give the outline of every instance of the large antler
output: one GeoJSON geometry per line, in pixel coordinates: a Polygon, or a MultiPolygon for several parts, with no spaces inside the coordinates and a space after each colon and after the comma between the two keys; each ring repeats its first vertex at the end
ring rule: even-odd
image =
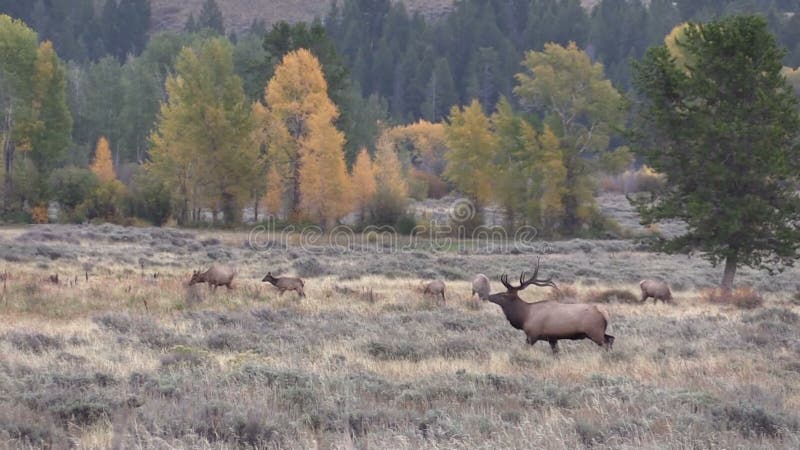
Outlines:
{"type": "Polygon", "coordinates": [[[540,265],[540,259],[537,259],[537,264],[532,276],[525,281],[525,276],[526,272],[523,271],[520,275],[520,285],[515,287],[508,282],[508,276],[504,273],[501,277],[501,282],[509,292],[522,290],[531,284],[542,287],[546,287],[549,286],[558,289],[557,285],[552,280],[552,276],[545,279],[539,279],[537,278],[540,265]]]}

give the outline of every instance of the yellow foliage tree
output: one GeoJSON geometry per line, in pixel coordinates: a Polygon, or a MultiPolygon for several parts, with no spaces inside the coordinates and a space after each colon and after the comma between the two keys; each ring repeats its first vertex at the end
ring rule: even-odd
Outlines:
{"type": "Polygon", "coordinates": [[[449,123],[444,130],[450,150],[446,156],[448,164],[444,174],[446,178],[455,184],[457,188],[473,200],[477,209],[485,205],[492,195],[492,179],[491,160],[497,145],[497,140],[491,129],[489,118],[485,115],[481,106],[477,100],[473,100],[471,104],[465,108],[453,107],[449,119],[449,123]]]}
{"type": "Polygon", "coordinates": [[[685,72],[688,72],[688,67],[692,66],[694,62],[694,57],[681,46],[686,40],[686,33],[688,29],[694,25],[687,23],[683,23],[674,27],[664,39],[665,44],[671,56],[675,59],[677,67],[678,67],[685,72]]]}
{"type": "Polygon", "coordinates": [[[408,195],[408,185],[403,172],[403,168],[391,140],[385,131],[376,144],[375,171],[377,180],[380,180],[371,207],[373,219],[377,224],[395,224],[400,217],[405,213],[408,195]]]}
{"type": "Polygon", "coordinates": [[[266,184],[267,190],[266,195],[264,198],[264,205],[268,213],[276,216],[281,212],[282,188],[282,180],[280,174],[275,166],[273,164],[268,173],[266,179],[266,184]]]}
{"type": "Polygon", "coordinates": [[[116,180],[116,175],[114,170],[112,157],[108,141],[103,135],[98,140],[96,148],[94,161],[90,167],[92,172],[97,176],[101,183],[107,183],[116,180]]]}
{"type": "Polygon", "coordinates": [[[389,130],[389,136],[396,150],[408,158],[412,163],[413,168],[409,170],[409,178],[422,184],[425,196],[438,198],[444,196],[448,190],[446,183],[441,178],[446,166],[445,155],[449,149],[446,140],[444,123],[432,123],[425,120],[421,120],[416,123],[395,127],[389,130]]]}
{"type": "Polygon", "coordinates": [[[351,191],[344,156],[344,135],[333,126],[328,115],[321,114],[311,115],[308,121],[308,136],[301,142],[299,179],[301,208],[305,217],[324,226],[329,226],[352,210],[351,191]]]}
{"type": "MultiPolygon", "coordinates": [[[[344,138],[340,139],[333,124],[339,114],[335,105],[328,96],[326,83],[320,63],[312,53],[304,48],[286,54],[265,89],[266,106],[269,110],[269,116],[279,128],[273,133],[277,140],[270,147],[270,158],[277,166],[285,185],[283,190],[287,196],[286,203],[291,216],[296,219],[303,215],[301,208],[301,190],[312,196],[312,188],[301,188],[301,173],[303,153],[307,153],[305,159],[314,158],[313,152],[307,150],[321,150],[320,143],[325,145],[323,153],[332,155],[343,150],[344,138]],[[330,143],[318,136],[312,136],[313,133],[319,133],[334,140],[330,143]]],[[[306,170],[305,183],[317,183],[308,177],[310,173],[324,168],[306,170]]],[[[317,203],[310,198],[304,204],[308,206],[317,203]]],[[[332,188],[330,192],[336,192],[340,187],[332,188]]],[[[338,206],[331,209],[338,211],[342,209],[338,206]]],[[[337,174],[337,181],[342,178],[337,174]]]]}
{"type": "Polygon", "coordinates": [[[372,200],[377,190],[375,167],[366,148],[362,148],[359,153],[352,169],[351,182],[354,206],[360,213],[360,220],[364,222],[367,208],[372,200]]]}

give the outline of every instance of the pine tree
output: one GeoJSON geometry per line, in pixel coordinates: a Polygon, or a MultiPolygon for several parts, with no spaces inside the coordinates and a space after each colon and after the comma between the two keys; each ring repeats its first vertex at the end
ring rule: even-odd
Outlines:
{"type": "Polygon", "coordinates": [[[796,191],[797,175],[800,171],[800,155],[797,144],[800,128],[796,97],[781,73],[783,51],[779,48],[764,19],[758,16],[734,16],[705,24],[689,24],[685,29],[685,40],[680,46],[694,64],[682,68],[666,45],[651,48],[634,67],[635,85],[644,98],[637,128],[641,152],[647,164],[666,175],[670,187],[653,202],[640,202],[638,206],[646,223],[675,218],[685,221],[689,230],[684,234],[667,240],[659,248],[671,252],[699,251],[714,264],[725,262],[721,285],[726,291],[732,288],[737,268],[742,265],[774,271],[792,264],[800,255],[800,199],[796,191]]]}
{"type": "Polygon", "coordinates": [[[199,29],[207,28],[215,32],[220,36],[225,36],[225,30],[222,12],[215,0],[206,0],[203,4],[199,15],[197,19],[196,26],[199,29]]]}
{"type": "Polygon", "coordinates": [[[115,170],[113,164],[112,156],[108,141],[103,135],[98,140],[96,147],[94,160],[90,167],[92,171],[102,183],[107,183],[117,179],[115,170]]]}

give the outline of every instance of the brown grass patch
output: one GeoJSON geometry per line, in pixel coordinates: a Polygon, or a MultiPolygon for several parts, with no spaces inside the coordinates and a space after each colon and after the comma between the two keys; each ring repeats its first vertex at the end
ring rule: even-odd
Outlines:
{"type": "Polygon", "coordinates": [[[731,305],[741,309],[754,309],[763,306],[764,302],[764,298],[756,291],[752,287],[746,286],[737,288],[731,291],[726,291],[722,289],[709,289],[702,291],[699,297],[702,301],[714,304],[731,305]]]}

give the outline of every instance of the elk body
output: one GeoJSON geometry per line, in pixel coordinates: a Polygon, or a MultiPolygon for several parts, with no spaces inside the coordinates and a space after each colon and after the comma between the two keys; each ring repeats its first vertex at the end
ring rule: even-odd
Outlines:
{"type": "Polygon", "coordinates": [[[519,286],[510,285],[506,275],[501,276],[501,281],[508,291],[490,295],[487,300],[500,306],[512,327],[525,331],[527,343],[532,345],[541,340],[549,342],[553,353],[558,353],[557,341],[565,339],[572,340],[589,339],[608,350],[612,348],[615,337],[605,333],[610,317],[606,309],[600,305],[577,304],[564,304],[553,301],[544,301],[533,303],[524,302],[517,293],[530,285],[557,287],[551,277],[546,279],[537,279],[539,267],[538,263],[532,277],[524,279],[525,272],[521,273],[519,286]]]}
{"type": "Polygon", "coordinates": [[[232,282],[235,275],[235,271],[232,267],[225,265],[214,265],[205,272],[195,271],[189,283],[189,286],[199,283],[208,283],[210,288],[216,289],[216,287],[225,285],[228,289],[232,289],[232,282]]]}
{"type": "Polygon", "coordinates": [[[640,282],[640,286],[642,293],[641,302],[645,302],[651,296],[656,304],[659,299],[663,302],[672,302],[672,294],[666,282],[658,280],[647,279],[640,282]]]}
{"type": "Polygon", "coordinates": [[[423,295],[430,295],[437,296],[441,295],[442,301],[446,303],[445,292],[445,285],[444,281],[440,280],[435,280],[430,282],[425,285],[423,291],[423,295]]]}
{"type": "Polygon", "coordinates": [[[487,276],[483,274],[478,274],[473,278],[472,285],[472,297],[477,293],[481,300],[487,300],[490,294],[490,282],[487,276]]]}
{"type": "Polygon", "coordinates": [[[299,278],[285,277],[274,277],[269,271],[262,280],[262,282],[268,282],[279,289],[279,295],[282,295],[285,291],[290,290],[296,291],[300,297],[305,297],[303,280],[299,278]]]}

